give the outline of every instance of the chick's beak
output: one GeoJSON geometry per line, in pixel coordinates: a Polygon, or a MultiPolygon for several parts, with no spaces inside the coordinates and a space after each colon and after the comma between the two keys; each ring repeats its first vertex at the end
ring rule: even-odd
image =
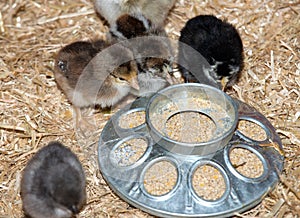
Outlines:
{"type": "Polygon", "coordinates": [[[79,210],[77,206],[76,205],[72,205],[71,208],[72,213],[74,214],[78,214],[79,212],[79,210]]]}
{"type": "Polygon", "coordinates": [[[138,79],[137,78],[136,73],[131,73],[135,75],[136,76],[131,77],[129,82],[130,86],[136,90],[139,90],[140,88],[138,83],[138,79]]]}
{"type": "Polygon", "coordinates": [[[221,80],[221,87],[222,91],[224,91],[228,82],[229,81],[227,77],[223,77],[221,80]]]}

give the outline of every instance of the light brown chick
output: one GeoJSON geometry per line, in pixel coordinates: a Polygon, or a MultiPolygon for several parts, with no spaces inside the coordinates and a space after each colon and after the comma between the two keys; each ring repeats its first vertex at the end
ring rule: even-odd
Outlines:
{"type": "Polygon", "coordinates": [[[107,20],[110,26],[114,25],[116,21],[121,15],[126,14],[142,14],[153,23],[157,27],[165,25],[163,24],[170,10],[174,5],[176,0],[151,0],[153,1],[145,0],[95,0],[95,9],[101,16],[107,20]]]}
{"type": "Polygon", "coordinates": [[[116,44],[111,46],[100,40],[95,42],[85,42],[81,41],[70,44],[60,50],[56,58],[55,67],[55,77],[58,84],[63,91],[74,106],[80,108],[97,105],[101,106],[102,108],[111,106],[115,104],[124,97],[129,94],[131,88],[138,89],[137,76],[137,67],[131,51],[127,48],[119,44],[116,44]]]}

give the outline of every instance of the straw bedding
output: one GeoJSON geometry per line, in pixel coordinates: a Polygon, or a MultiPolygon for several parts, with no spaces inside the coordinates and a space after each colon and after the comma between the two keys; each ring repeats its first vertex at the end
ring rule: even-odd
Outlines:
{"type": "MultiPolygon", "coordinates": [[[[119,109],[115,108],[110,112],[94,109],[84,111],[84,115],[95,128],[88,131],[74,129],[73,108],[55,83],[53,73],[54,55],[62,46],[78,40],[96,38],[105,38],[108,29],[106,23],[96,15],[91,0],[51,0],[47,1],[37,0],[9,0],[0,2],[0,164],[0,217],[22,217],[22,203],[20,199],[20,184],[21,174],[27,162],[37,150],[52,140],[59,140],[75,152],[83,164],[87,178],[88,203],[78,217],[152,217],[119,199],[109,188],[103,179],[97,165],[97,140],[107,120],[119,109]]],[[[178,0],[167,20],[166,29],[171,38],[178,39],[180,31],[187,19],[199,14],[213,14],[234,24],[241,34],[245,50],[245,66],[239,82],[226,92],[255,107],[267,117],[277,129],[284,145],[285,155],[285,167],[280,182],[271,193],[266,196],[262,202],[254,208],[242,214],[236,214],[236,217],[295,217],[300,216],[300,81],[300,43],[300,3],[296,0],[285,1],[273,0],[264,1],[260,0],[218,0],[178,0]]]]}

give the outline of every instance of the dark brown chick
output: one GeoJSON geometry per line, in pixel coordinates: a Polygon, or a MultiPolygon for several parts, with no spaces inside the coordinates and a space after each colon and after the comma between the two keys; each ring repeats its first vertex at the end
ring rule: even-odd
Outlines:
{"type": "Polygon", "coordinates": [[[110,33],[115,37],[122,40],[125,39],[130,39],[136,37],[144,36],[148,34],[152,31],[155,30],[153,29],[151,21],[144,17],[144,15],[140,14],[136,14],[132,15],[128,14],[122,14],[110,28],[110,33]]]}
{"type": "Polygon", "coordinates": [[[55,77],[58,84],[63,91],[74,106],[80,108],[97,105],[101,106],[102,108],[111,106],[115,104],[124,97],[129,94],[131,88],[138,89],[137,76],[137,66],[134,60],[132,52],[127,48],[119,44],[110,45],[101,40],[94,42],[76,42],[66,46],[60,50],[56,58],[55,67],[55,77]]]}

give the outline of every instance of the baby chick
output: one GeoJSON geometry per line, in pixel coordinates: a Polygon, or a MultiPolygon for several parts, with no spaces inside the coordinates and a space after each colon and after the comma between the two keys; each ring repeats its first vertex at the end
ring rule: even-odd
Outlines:
{"type": "Polygon", "coordinates": [[[181,35],[179,41],[178,63],[179,63],[185,82],[199,82],[214,86],[224,90],[227,87],[232,86],[237,79],[243,66],[243,46],[242,41],[235,27],[228,23],[219,19],[212,15],[200,15],[189,20],[181,31],[181,35]],[[206,65],[203,61],[203,56],[210,65],[206,65]],[[199,54],[198,55],[194,54],[196,50],[199,54]]]}
{"type": "Polygon", "coordinates": [[[169,85],[173,84],[172,77],[171,79],[172,69],[173,51],[171,47],[169,39],[166,37],[151,35],[146,37],[136,38],[133,40],[131,40],[131,47],[135,56],[139,68],[138,79],[140,89],[138,91],[137,96],[147,96],[152,94],[169,85]]]}
{"type": "Polygon", "coordinates": [[[129,94],[131,88],[138,89],[137,74],[138,69],[131,51],[120,44],[110,45],[101,40],[94,42],[81,42],[81,41],[70,44],[60,50],[56,58],[54,75],[57,82],[60,87],[64,92],[73,105],[79,108],[95,105],[100,105],[102,108],[111,106],[115,104],[124,97],[129,94]]]}
{"type": "Polygon", "coordinates": [[[23,204],[23,208],[26,215],[33,218],[68,218],[78,213],[86,202],[86,188],[85,175],[81,164],[75,154],[68,148],[57,142],[51,142],[46,146],[39,150],[28,163],[24,170],[21,185],[21,196],[23,204]]]}
{"type": "Polygon", "coordinates": [[[156,26],[163,26],[165,20],[170,10],[174,5],[176,0],[151,0],[153,1],[145,0],[95,0],[95,8],[98,13],[105,19],[106,19],[110,26],[114,25],[116,21],[121,15],[126,14],[137,14],[139,13],[144,15],[148,19],[156,26]]]}
{"type": "Polygon", "coordinates": [[[135,37],[147,35],[149,32],[153,30],[151,21],[145,18],[144,15],[140,14],[131,15],[129,14],[123,14],[116,20],[114,24],[111,25],[110,29],[110,33],[115,37],[122,40],[127,39],[133,38],[135,37]]]}
{"type": "Polygon", "coordinates": [[[144,96],[149,95],[173,83],[170,73],[172,71],[173,49],[164,29],[153,26],[150,20],[146,19],[142,14],[128,15],[130,14],[124,14],[118,18],[115,25],[111,29],[112,36],[126,45],[132,50],[138,65],[139,71],[138,76],[139,90],[133,90],[132,93],[139,96],[144,96]],[[123,42],[124,38],[129,40],[123,42]]]}

